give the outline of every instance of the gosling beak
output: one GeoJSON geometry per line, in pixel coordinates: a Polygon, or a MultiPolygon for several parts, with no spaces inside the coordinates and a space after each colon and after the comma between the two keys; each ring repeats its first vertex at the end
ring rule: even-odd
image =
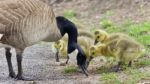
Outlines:
{"type": "Polygon", "coordinates": [[[99,41],[95,40],[94,44],[97,44],[98,42],[99,41]]]}
{"type": "Polygon", "coordinates": [[[87,61],[86,62],[86,67],[87,69],[90,63],[93,58],[93,56],[90,56],[89,60],[87,61]]]}

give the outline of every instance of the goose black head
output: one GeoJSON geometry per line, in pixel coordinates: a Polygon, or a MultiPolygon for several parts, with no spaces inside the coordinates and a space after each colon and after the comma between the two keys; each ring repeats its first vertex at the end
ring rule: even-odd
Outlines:
{"type": "Polygon", "coordinates": [[[68,51],[67,49],[68,54],[72,53],[76,48],[78,50],[77,59],[77,63],[81,68],[86,75],[87,75],[86,69],[85,65],[86,67],[85,62],[86,62],[86,58],[85,54],[80,46],[80,45],[77,44],[77,39],[78,35],[77,28],[74,23],[69,20],[66,18],[62,16],[57,16],[56,18],[57,24],[62,36],[64,36],[65,33],[67,33],[69,38],[68,39],[68,51]]]}

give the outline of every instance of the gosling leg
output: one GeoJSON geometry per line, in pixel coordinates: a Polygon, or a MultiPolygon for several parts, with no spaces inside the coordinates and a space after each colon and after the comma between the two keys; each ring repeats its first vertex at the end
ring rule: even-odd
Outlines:
{"type": "Polygon", "coordinates": [[[70,58],[67,54],[67,58],[66,63],[67,65],[70,58]]]}
{"type": "Polygon", "coordinates": [[[67,54],[67,59],[65,63],[61,63],[60,65],[62,66],[66,66],[67,63],[68,65],[69,57],[67,54]]]}
{"type": "Polygon", "coordinates": [[[118,62],[118,65],[117,65],[113,67],[112,68],[113,73],[114,72],[117,72],[123,69],[121,68],[122,62],[118,62]]]}
{"type": "Polygon", "coordinates": [[[60,62],[59,57],[60,57],[59,54],[59,50],[57,50],[55,57],[56,58],[56,62],[60,62]]]}
{"type": "Polygon", "coordinates": [[[117,71],[123,70],[122,69],[122,67],[121,67],[123,63],[121,62],[118,63],[117,71]]]}
{"type": "Polygon", "coordinates": [[[129,61],[128,67],[131,67],[132,65],[132,61],[129,61]]]}
{"type": "Polygon", "coordinates": [[[12,55],[10,51],[10,48],[5,48],[5,52],[8,66],[9,73],[9,77],[14,78],[16,77],[15,72],[14,72],[11,60],[11,57],[12,55]]]}

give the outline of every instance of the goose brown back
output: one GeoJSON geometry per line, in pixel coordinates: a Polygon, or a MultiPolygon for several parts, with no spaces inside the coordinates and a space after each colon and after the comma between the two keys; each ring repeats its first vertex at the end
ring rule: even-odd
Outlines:
{"type": "Polygon", "coordinates": [[[61,38],[61,34],[57,27],[55,16],[53,11],[51,7],[47,5],[40,1],[36,0],[3,0],[5,1],[0,1],[0,33],[4,34],[2,38],[2,43],[8,44],[17,47],[15,48],[23,49],[28,46],[35,44],[37,42],[42,40],[47,41],[55,41],[61,38]],[[19,42],[19,46],[18,44],[19,42]]]}

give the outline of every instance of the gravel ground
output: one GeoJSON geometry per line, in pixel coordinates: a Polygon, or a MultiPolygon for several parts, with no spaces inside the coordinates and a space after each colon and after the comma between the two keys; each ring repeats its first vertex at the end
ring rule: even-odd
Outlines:
{"type": "MultiPolygon", "coordinates": [[[[24,76],[25,76],[37,79],[34,81],[18,81],[14,79],[8,77],[8,69],[6,59],[4,53],[5,52],[4,49],[0,49],[0,58],[1,56],[0,63],[0,71],[1,69],[0,76],[0,84],[64,84],[62,83],[71,84],[96,84],[98,81],[98,75],[94,75],[94,76],[87,77],[80,73],[78,73],[74,75],[66,75],[63,73],[62,73],[65,66],[60,66],[59,63],[55,62],[54,51],[51,47],[51,44],[43,44],[45,45],[41,44],[34,45],[25,49],[23,56],[23,66],[24,76]]],[[[14,70],[17,71],[17,67],[16,60],[15,51],[16,50],[12,49],[13,56],[12,57],[12,61],[14,65],[14,70]]],[[[70,56],[70,64],[74,63],[75,64],[76,59],[75,57],[77,56],[70,56]]]]}

